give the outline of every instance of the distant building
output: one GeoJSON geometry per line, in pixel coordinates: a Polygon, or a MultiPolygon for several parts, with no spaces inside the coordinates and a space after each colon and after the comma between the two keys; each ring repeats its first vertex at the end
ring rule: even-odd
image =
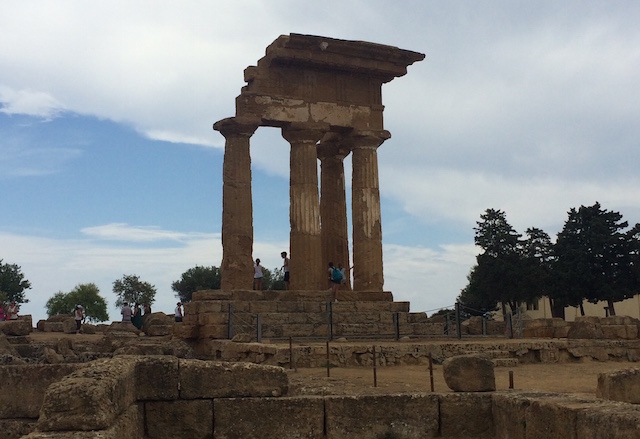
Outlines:
{"type": "MultiPolygon", "coordinates": [[[[545,295],[534,302],[521,305],[520,308],[521,315],[526,319],[547,318],[552,318],[549,300],[545,295]]],[[[640,294],[632,298],[622,301],[614,303],[616,315],[621,316],[628,316],[640,319],[640,294]]],[[[594,304],[584,300],[583,305],[584,311],[586,316],[606,317],[610,315],[608,308],[608,303],[605,301],[601,301],[594,304]]],[[[576,317],[581,316],[580,307],[565,307],[565,321],[574,321],[576,317]]],[[[498,311],[494,313],[495,320],[502,320],[502,313],[498,311]]]]}

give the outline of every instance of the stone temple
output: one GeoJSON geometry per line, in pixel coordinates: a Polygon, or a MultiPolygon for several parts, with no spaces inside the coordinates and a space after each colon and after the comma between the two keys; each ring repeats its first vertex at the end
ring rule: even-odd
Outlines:
{"type": "Polygon", "coordinates": [[[353,292],[383,292],[384,281],[377,148],[391,136],[383,124],[382,85],[406,74],[408,66],[425,58],[424,54],[385,45],[297,34],[279,36],[266,50],[265,56],[244,71],[245,86],[236,100],[236,116],[217,121],[213,127],[226,138],[223,171],[223,198],[221,291],[251,290],[252,286],[253,240],[250,139],[257,128],[262,126],[281,128],[283,138],[290,143],[290,291],[327,290],[326,266],[329,261],[342,262],[347,269],[353,265],[353,273],[345,272],[348,280],[353,275],[353,292]],[[343,159],[352,154],[352,234],[353,257],[350,263],[344,169],[343,159]],[[319,183],[317,168],[318,159],[321,166],[319,183]]]}

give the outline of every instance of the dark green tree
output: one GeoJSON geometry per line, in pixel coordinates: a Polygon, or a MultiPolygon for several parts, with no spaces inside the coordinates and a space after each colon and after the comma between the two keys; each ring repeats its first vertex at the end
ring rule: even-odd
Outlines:
{"type": "Polygon", "coordinates": [[[117,299],[115,303],[115,307],[121,307],[125,302],[132,303],[147,304],[152,305],[155,300],[156,290],[155,286],[151,285],[150,283],[141,281],[138,275],[123,275],[123,278],[113,282],[113,292],[117,295],[117,299]]]}
{"type": "Polygon", "coordinates": [[[550,243],[548,235],[539,229],[531,228],[527,230],[527,238],[523,240],[508,222],[505,214],[502,210],[487,209],[475,228],[475,243],[483,250],[476,258],[476,263],[468,276],[469,283],[462,291],[459,297],[461,304],[477,313],[482,313],[495,310],[498,303],[507,304],[514,311],[521,303],[531,302],[541,295],[541,290],[545,280],[541,265],[541,261],[546,259],[550,243]]]}
{"type": "Polygon", "coordinates": [[[220,289],[220,268],[213,266],[207,267],[201,266],[197,266],[189,269],[181,275],[181,279],[172,283],[172,290],[176,292],[180,300],[185,303],[192,301],[192,295],[195,291],[213,289],[220,289]]]}
{"type": "Polygon", "coordinates": [[[5,299],[8,302],[14,301],[19,304],[22,303],[28,303],[28,299],[25,298],[25,290],[30,289],[31,285],[29,281],[25,279],[20,266],[13,264],[3,263],[3,259],[0,259],[0,294],[4,293],[5,299]]]}
{"type": "Polygon", "coordinates": [[[93,322],[100,322],[109,320],[107,308],[107,303],[104,298],[99,295],[99,288],[92,282],[87,284],[78,284],[72,291],[68,293],[59,292],[53,295],[47,302],[45,306],[49,317],[60,314],[68,314],[72,315],[76,305],[82,305],[87,320],[93,322]]]}
{"type": "Polygon", "coordinates": [[[569,210],[567,219],[554,247],[555,261],[553,265],[553,288],[549,296],[560,306],[580,306],[585,298],[590,302],[607,301],[610,314],[615,315],[614,303],[632,297],[637,293],[638,281],[638,225],[625,233],[628,224],[620,213],[603,209],[597,201],[593,206],[582,206],[578,209],[573,208],[569,210]]]}

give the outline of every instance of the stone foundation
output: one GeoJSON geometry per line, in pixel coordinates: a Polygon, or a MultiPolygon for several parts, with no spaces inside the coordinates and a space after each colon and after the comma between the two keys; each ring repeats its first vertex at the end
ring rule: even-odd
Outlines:
{"type": "MultiPolygon", "coordinates": [[[[640,407],[617,402],[559,394],[511,391],[472,393],[302,397],[287,396],[287,377],[281,368],[184,360],[171,357],[122,357],[111,360],[100,360],[73,372],[48,387],[34,431],[23,437],[29,439],[67,439],[73,437],[111,439],[145,438],[160,439],[181,437],[200,438],[333,438],[377,438],[383,435],[395,435],[402,438],[509,438],[546,439],[550,437],[611,438],[636,437],[640,424],[640,407]]],[[[0,437],[8,438],[7,431],[33,430],[34,420],[16,427],[13,420],[2,419],[0,437]]],[[[22,398],[19,387],[13,397],[22,398]]]]}

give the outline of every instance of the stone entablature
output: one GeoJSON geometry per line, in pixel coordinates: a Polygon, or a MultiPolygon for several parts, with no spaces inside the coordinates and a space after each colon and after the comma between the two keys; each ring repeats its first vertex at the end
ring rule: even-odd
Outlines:
{"type": "Polygon", "coordinates": [[[253,233],[250,138],[259,126],[280,127],[284,139],[290,143],[290,289],[319,290],[326,288],[327,262],[342,263],[347,270],[346,278],[350,279],[353,266],[353,290],[383,292],[382,239],[377,149],[391,135],[383,127],[381,88],[383,84],[406,74],[408,66],[425,58],[423,54],[384,45],[297,34],[279,36],[267,49],[265,56],[245,71],[246,84],[237,98],[235,116],[216,122],[213,127],[226,138],[223,171],[223,196],[221,288],[228,291],[251,288],[253,233]],[[353,177],[352,187],[353,259],[349,255],[343,159],[352,153],[353,177]],[[318,158],[321,162],[320,191],[317,170],[318,158]]]}

